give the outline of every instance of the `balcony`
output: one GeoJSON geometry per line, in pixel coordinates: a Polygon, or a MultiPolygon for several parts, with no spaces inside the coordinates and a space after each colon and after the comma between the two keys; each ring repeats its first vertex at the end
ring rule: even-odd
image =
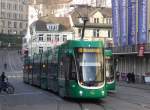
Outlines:
{"type": "MultiPolygon", "coordinates": [[[[124,47],[113,47],[112,50],[114,55],[119,55],[128,54],[126,55],[131,54],[138,54],[139,49],[139,45],[137,44],[135,45],[131,45],[133,46],[129,45],[124,47]]],[[[144,53],[146,54],[150,54],[150,43],[146,43],[148,44],[144,44],[144,53]]]]}

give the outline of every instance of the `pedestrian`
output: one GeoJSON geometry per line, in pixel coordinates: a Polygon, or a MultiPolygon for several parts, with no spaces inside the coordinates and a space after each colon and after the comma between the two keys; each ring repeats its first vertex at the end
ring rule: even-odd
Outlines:
{"type": "Polygon", "coordinates": [[[116,73],[116,78],[119,83],[119,80],[120,74],[118,70],[116,73]]]}
{"type": "Polygon", "coordinates": [[[2,72],[2,74],[0,76],[1,81],[4,82],[5,82],[6,77],[5,72],[2,72]]]}
{"type": "Polygon", "coordinates": [[[133,71],[131,75],[132,83],[135,83],[135,76],[133,71]]]}
{"type": "Polygon", "coordinates": [[[132,80],[132,73],[129,73],[129,81],[131,84],[132,80]]]}
{"type": "Polygon", "coordinates": [[[127,73],[127,81],[129,84],[129,73],[127,73]]]}
{"type": "Polygon", "coordinates": [[[127,74],[127,78],[129,80],[127,80],[129,84],[132,80],[132,76],[130,72],[127,74]]]}
{"type": "Polygon", "coordinates": [[[5,74],[5,72],[1,72],[3,73],[0,75],[0,93],[2,89],[2,88],[6,86],[5,80],[7,79],[7,78],[5,74]]]}

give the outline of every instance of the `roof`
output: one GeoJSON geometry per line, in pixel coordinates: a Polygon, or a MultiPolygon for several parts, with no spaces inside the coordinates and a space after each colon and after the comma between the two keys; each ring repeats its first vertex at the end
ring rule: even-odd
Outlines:
{"type": "Polygon", "coordinates": [[[36,30],[39,31],[48,31],[47,27],[46,26],[46,22],[45,22],[41,20],[36,20],[38,21],[33,22],[31,26],[31,28],[34,24],[36,30]]]}
{"type": "Polygon", "coordinates": [[[35,26],[37,31],[48,31],[47,26],[47,24],[60,24],[62,28],[63,31],[71,31],[71,27],[70,22],[68,17],[46,17],[48,18],[43,17],[45,18],[40,18],[40,20],[38,20],[33,23],[32,24],[31,26],[35,25],[33,26],[35,26]]]}
{"type": "Polygon", "coordinates": [[[68,31],[71,30],[71,25],[68,17],[57,17],[49,16],[51,17],[48,16],[40,19],[48,23],[52,23],[55,24],[55,23],[59,24],[63,26],[64,30],[68,31]]]}
{"type": "Polygon", "coordinates": [[[94,13],[98,11],[103,15],[103,17],[107,18],[111,18],[112,16],[112,8],[98,8],[94,10],[90,15],[96,14],[94,13]]]}
{"type": "MultiPolygon", "coordinates": [[[[107,24],[93,23],[88,23],[90,22],[86,23],[85,27],[88,28],[107,28],[108,30],[108,28],[112,29],[112,25],[111,24],[107,24]]],[[[74,24],[75,27],[83,27],[83,24],[79,23],[74,24]]]]}
{"type": "Polygon", "coordinates": [[[98,11],[102,14],[104,18],[112,18],[112,9],[110,8],[99,8],[87,6],[80,6],[76,8],[70,13],[73,21],[75,23],[73,24],[79,23],[79,22],[78,18],[83,17],[88,17],[88,18],[94,14],[98,11]]]}
{"type": "Polygon", "coordinates": [[[82,7],[78,7],[76,8],[70,13],[72,18],[73,22],[76,23],[78,22],[78,18],[85,17],[90,16],[88,15],[96,9],[93,7],[89,7],[85,6],[87,7],[84,6],[82,7]]]}

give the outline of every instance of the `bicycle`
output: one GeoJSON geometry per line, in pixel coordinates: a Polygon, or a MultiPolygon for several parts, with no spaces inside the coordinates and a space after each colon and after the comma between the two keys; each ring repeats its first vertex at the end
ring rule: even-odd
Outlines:
{"type": "Polygon", "coordinates": [[[2,91],[7,93],[8,94],[14,94],[15,89],[12,84],[11,85],[8,81],[8,78],[7,81],[2,83],[1,82],[0,93],[2,92],[2,91]]]}

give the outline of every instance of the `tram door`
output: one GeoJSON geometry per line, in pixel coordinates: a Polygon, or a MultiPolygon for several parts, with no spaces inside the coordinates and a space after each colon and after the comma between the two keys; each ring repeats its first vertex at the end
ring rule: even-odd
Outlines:
{"type": "Polygon", "coordinates": [[[65,84],[66,94],[68,97],[69,93],[69,85],[70,87],[69,83],[70,79],[69,80],[70,68],[71,64],[70,63],[71,59],[70,61],[70,57],[66,57],[65,60],[66,60],[65,69],[66,67],[65,72],[65,84]]]}
{"type": "Polygon", "coordinates": [[[69,72],[70,64],[70,60],[69,56],[63,56],[60,61],[60,65],[59,80],[59,93],[61,96],[70,95],[68,94],[69,92],[69,72]]]}

